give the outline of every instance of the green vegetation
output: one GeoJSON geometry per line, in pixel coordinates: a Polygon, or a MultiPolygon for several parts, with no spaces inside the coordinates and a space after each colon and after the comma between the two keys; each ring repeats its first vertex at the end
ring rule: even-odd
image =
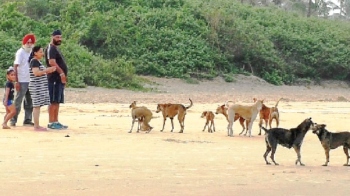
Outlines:
{"type": "Polygon", "coordinates": [[[38,39],[37,45],[47,46],[52,31],[59,28],[63,31],[64,40],[61,47],[70,68],[69,85],[73,87],[82,87],[89,85],[116,88],[141,89],[137,75],[152,75],[160,77],[172,77],[183,78],[190,83],[199,79],[211,79],[219,75],[229,82],[234,80],[234,73],[251,73],[264,79],[273,84],[290,84],[299,78],[311,80],[330,79],[345,80],[349,78],[350,62],[350,23],[303,16],[295,12],[287,12],[274,6],[266,7],[254,7],[232,0],[68,0],[56,1],[40,0],[12,1],[0,0],[0,43],[3,47],[0,57],[1,72],[4,76],[5,69],[13,63],[14,53],[20,46],[23,35],[33,31],[38,39]]]}

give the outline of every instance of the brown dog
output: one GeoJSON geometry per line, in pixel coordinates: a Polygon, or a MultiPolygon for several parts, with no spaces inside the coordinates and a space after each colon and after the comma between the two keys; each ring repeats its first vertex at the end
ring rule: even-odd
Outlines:
{"type": "MultiPolygon", "coordinates": [[[[275,119],[276,121],[276,127],[280,126],[279,125],[279,112],[277,107],[280,100],[284,98],[280,98],[276,103],[275,106],[270,108],[268,107],[264,104],[263,103],[262,108],[259,113],[260,120],[259,123],[260,130],[259,131],[259,135],[261,135],[261,129],[263,122],[264,120],[265,122],[265,127],[266,129],[269,123],[270,130],[271,128],[272,120],[275,119]]],[[[255,102],[258,100],[255,98],[253,98],[254,102],[255,102]]]]}
{"type": "Polygon", "coordinates": [[[339,146],[343,146],[343,150],[346,156],[346,162],[343,166],[349,166],[349,155],[348,151],[350,147],[350,132],[346,132],[332,133],[325,129],[326,125],[324,124],[318,124],[314,123],[316,124],[311,128],[313,131],[313,133],[317,135],[325,151],[326,157],[326,161],[324,165],[322,166],[327,166],[329,162],[329,153],[331,149],[335,149],[339,147],[339,146]]]}
{"type": "Polygon", "coordinates": [[[249,106],[237,104],[232,105],[228,105],[228,103],[226,103],[226,107],[228,108],[228,119],[229,123],[227,128],[228,132],[228,136],[233,136],[233,131],[232,127],[234,122],[234,118],[236,114],[237,114],[242,117],[246,120],[250,121],[249,122],[248,129],[247,127],[249,133],[249,137],[251,137],[251,133],[252,125],[262,107],[263,103],[263,100],[257,100],[253,105],[249,106]]]}
{"type": "Polygon", "coordinates": [[[136,101],[135,101],[128,107],[132,109],[131,113],[132,119],[132,125],[130,130],[129,133],[131,133],[136,119],[138,119],[140,125],[141,122],[141,126],[138,126],[137,132],[139,132],[140,129],[148,132],[145,133],[149,133],[152,129],[153,127],[150,126],[149,123],[152,118],[152,112],[147,108],[143,106],[141,107],[137,107],[136,105],[136,101]]]}
{"type": "Polygon", "coordinates": [[[208,132],[213,133],[214,130],[215,133],[215,129],[214,120],[215,116],[213,112],[209,111],[204,111],[201,116],[201,118],[206,118],[206,122],[204,127],[203,130],[204,133],[206,126],[208,126],[208,132]],[[209,123],[210,121],[210,125],[209,127],[209,123]],[[213,129],[212,128],[213,126],[213,129]]]}
{"type": "Polygon", "coordinates": [[[184,123],[186,112],[186,110],[193,106],[193,103],[191,99],[189,99],[190,101],[190,105],[186,107],[184,105],[180,104],[170,104],[172,103],[164,104],[158,104],[157,107],[156,113],[158,113],[161,111],[162,111],[163,119],[163,127],[161,131],[161,133],[164,129],[166,119],[168,116],[171,120],[172,128],[171,132],[173,132],[174,127],[173,123],[173,119],[177,114],[178,116],[179,123],[181,127],[181,128],[179,133],[183,133],[184,129],[184,123]]]}
{"type": "MultiPolygon", "coordinates": [[[[245,119],[241,117],[237,114],[235,114],[234,121],[238,120],[239,119],[240,124],[242,127],[243,128],[240,134],[238,135],[241,135],[244,131],[244,129],[245,131],[247,126],[248,128],[249,121],[246,121],[246,127],[244,124],[245,119]]],[[[227,121],[229,121],[228,118],[227,109],[224,103],[224,105],[219,106],[217,107],[215,115],[216,114],[222,114],[226,117],[227,121]]]]}

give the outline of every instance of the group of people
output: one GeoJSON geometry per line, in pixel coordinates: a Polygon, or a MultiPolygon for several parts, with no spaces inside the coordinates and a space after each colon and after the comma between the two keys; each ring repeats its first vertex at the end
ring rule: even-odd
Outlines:
{"type": "Polygon", "coordinates": [[[60,30],[55,30],[51,35],[51,40],[49,44],[45,49],[41,46],[35,46],[36,38],[34,34],[28,34],[23,37],[22,46],[16,53],[13,67],[8,68],[6,74],[7,81],[6,82],[3,103],[6,109],[6,112],[2,126],[3,129],[11,129],[11,126],[16,126],[22,103],[25,111],[23,126],[33,126],[35,131],[45,131],[49,128],[59,130],[68,128],[68,126],[61,124],[58,120],[59,108],[61,103],[64,103],[64,91],[67,79],[68,68],[59,47],[62,41],[62,34],[60,30]],[[40,108],[48,104],[49,122],[46,128],[39,125],[40,108]],[[41,61],[44,55],[47,67],[43,65],[41,61]],[[10,120],[10,126],[7,125],[10,120]],[[16,96],[14,95],[16,90],[16,96]]]}

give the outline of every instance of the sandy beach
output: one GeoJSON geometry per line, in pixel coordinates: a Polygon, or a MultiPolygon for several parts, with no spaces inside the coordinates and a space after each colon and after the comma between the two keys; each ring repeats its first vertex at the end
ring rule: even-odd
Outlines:
{"type": "MultiPolygon", "coordinates": [[[[189,84],[181,80],[145,77],[154,82],[148,85],[153,91],[145,92],[90,87],[83,89],[66,88],[66,103],[61,106],[60,121],[70,127],[66,130],[41,132],[35,132],[32,127],[22,127],[23,111],[20,113],[18,125],[9,130],[1,130],[0,139],[1,154],[0,159],[0,195],[261,195],[346,195],[349,191],[349,177],[350,167],[342,166],[347,160],[341,147],[331,151],[329,167],[320,166],[325,162],[324,151],[316,135],[309,131],[304,140],[302,147],[302,160],[306,166],[294,165],[296,154],[293,150],[278,146],[275,159],[280,165],[266,165],[263,156],[266,149],[263,135],[258,136],[258,118],[253,125],[253,137],[239,136],[241,128],[237,121],[234,125],[234,137],[227,137],[227,122],[223,115],[216,115],[215,119],[216,133],[202,132],[205,120],[199,117],[203,110],[215,111],[217,106],[229,100],[243,104],[252,105],[252,98],[264,99],[267,106],[272,107],[281,96],[285,99],[278,104],[280,115],[280,127],[287,128],[297,127],[305,118],[312,117],[314,122],[326,124],[329,131],[350,131],[349,119],[350,107],[350,89],[347,83],[326,82],[318,85],[288,86],[274,86],[258,78],[247,76],[237,76],[235,83],[226,83],[220,78],[195,84],[189,84]],[[171,132],[170,119],[166,121],[165,130],[161,132],[163,121],[160,113],[155,113],[157,103],[180,103],[188,106],[190,97],[195,105],[187,111],[184,134],[178,133],[180,127],[177,119],[174,120],[175,132],[171,132]],[[139,105],[148,107],[153,113],[154,118],[149,123],[155,128],[149,133],[136,133],[136,125],[132,133],[128,133],[131,126],[131,119],[129,106],[132,101],[137,101],[139,105]]],[[[42,107],[40,125],[46,125],[48,121],[47,107],[42,107]]],[[[4,106],[0,106],[0,113],[4,115],[4,106]]]]}

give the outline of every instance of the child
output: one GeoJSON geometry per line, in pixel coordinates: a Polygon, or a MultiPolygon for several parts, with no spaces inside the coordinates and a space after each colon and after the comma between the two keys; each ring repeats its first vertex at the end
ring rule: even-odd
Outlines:
{"type": "Polygon", "coordinates": [[[14,86],[13,82],[15,81],[16,77],[13,67],[10,67],[7,71],[7,76],[6,74],[7,80],[5,87],[5,93],[3,101],[3,105],[4,105],[6,109],[6,113],[4,117],[4,121],[2,125],[2,128],[5,129],[11,129],[7,124],[7,123],[16,113],[16,109],[14,103],[13,105],[14,97],[14,86]]]}

